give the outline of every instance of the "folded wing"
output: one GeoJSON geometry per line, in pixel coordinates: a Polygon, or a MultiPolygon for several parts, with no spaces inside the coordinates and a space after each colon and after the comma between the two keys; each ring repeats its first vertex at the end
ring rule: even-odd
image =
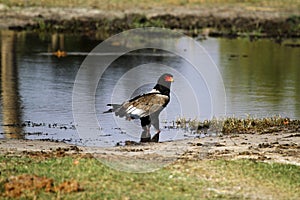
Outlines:
{"type": "Polygon", "coordinates": [[[114,111],[116,115],[117,116],[122,117],[126,116],[125,117],[133,119],[138,119],[142,117],[148,116],[151,114],[163,109],[168,103],[169,101],[169,96],[160,94],[161,93],[149,93],[147,94],[141,95],[134,98],[130,100],[125,102],[118,108],[114,111]]]}

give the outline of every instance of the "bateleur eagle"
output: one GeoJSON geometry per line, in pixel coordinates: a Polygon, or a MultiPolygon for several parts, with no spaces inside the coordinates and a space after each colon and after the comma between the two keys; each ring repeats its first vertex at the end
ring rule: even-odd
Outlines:
{"type": "Polygon", "coordinates": [[[113,107],[104,113],[114,112],[116,116],[120,117],[124,117],[129,120],[132,119],[141,119],[141,124],[143,131],[141,135],[141,142],[151,142],[149,141],[158,142],[159,140],[159,135],[160,131],[159,124],[159,115],[162,110],[166,107],[170,100],[170,90],[171,82],[173,82],[173,76],[167,73],[160,76],[156,84],[152,90],[148,93],[143,94],[135,97],[120,104],[107,104],[107,106],[113,107]],[[150,128],[152,124],[156,130],[156,134],[151,139],[150,128]]]}

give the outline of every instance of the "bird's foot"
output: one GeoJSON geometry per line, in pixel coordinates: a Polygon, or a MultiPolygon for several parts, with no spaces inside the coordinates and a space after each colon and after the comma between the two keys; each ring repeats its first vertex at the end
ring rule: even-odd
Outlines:
{"type": "Polygon", "coordinates": [[[152,137],[151,142],[157,142],[155,143],[159,142],[159,137],[160,131],[159,131],[152,137]]]}
{"type": "Polygon", "coordinates": [[[151,134],[146,130],[142,132],[141,138],[140,142],[143,143],[147,142],[151,142],[151,134]]]}
{"type": "Polygon", "coordinates": [[[151,137],[147,137],[145,138],[141,138],[140,142],[143,143],[151,142],[151,137]]]}

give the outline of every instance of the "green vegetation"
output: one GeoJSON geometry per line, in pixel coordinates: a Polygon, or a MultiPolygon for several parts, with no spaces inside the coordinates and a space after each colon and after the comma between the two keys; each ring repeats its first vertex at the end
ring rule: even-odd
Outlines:
{"type": "Polygon", "coordinates": [[[272,133],[285,131],[296,132],[300,131],[300,120],[296,120],[288,118],[284,118],[279,116],[275,116],[266,118],[254,118],[249,116],[246,118],[242,118],[230,117],[223,119],[225,120],[220,119],[216,119],[201,121],[194,119],[179,118],[176,120],[173,128],[182,128],[193,131],[196,133],[200,133],[205,132],[204,129],[209,128],[217,132],[221,132],[222,134],[243,133],[255,134],[272,133]]]}
{"type": "Polygon", "coordinates": [[[17,176],[27,174],[53,179],[54,186],[68,180],[74,180],[78,182],[82,190],[68,193],[57,191],[48,192],[43,189],[28,190],[22,191],[21,197],[28,198],[35,198],[48,199],[52,198],[77,199],[194,199],[204,198],[211,199],[236,199],[257,198],[266,199],[270,198],[275,199],[297,199],[300,195],[300,170],[299,166],[271,163],[273,164],[264,163],[248,160],[237,160],[233,161],[221,160],[209,160],[189,161],[179,160],[165,168],[152,173],[141,174],[116,171],[101,164],[98,160],[91,158],[75,156],[59,157],[48,157],[6,156],[0,155],[0,169],[1,173],[0,184],[0,198],[3,199],[9,198],[5,195],[5,184],[8,183],[12,176],[17,176]]]}
{"type": "Polygon", "coordinates": [[[36,14],[31,20],[36,23],[29,23],[25,24],[17,19],[13,20],[8,26],[13,30],[23,30],[45,32],[58,32],[91,34],[96,32],[107,36],[118,33],[123,30],[127,30],[132,28],[152,26],[184,30],[187,35],[194,36],[201,34],[206,36],[243,37],[256,38],[263,37],[284,38],[300,36],[299,18],[300,0],[232,0],[165,0],[161,1],[157,0],[130,0],[126,1],[116,0],[106,0],[102,1],[90,0],[68,0],[64,1],[52,0],[28,0],[24,1],[14,0],[0,0],[0,10],[10,18],[14,18],[15,14],[9,15],[10,12],[20,15],[18,18],[28,18],[28,10],[33,9],[36,14]],[[99,16],[92,11],[81,8],[94,9],[98,9],[103,12],[103,16],[99,16]],[[44,8],[52,8],[51,13],[59,13],[51,16],[44,14],[44,8]],[[57,17],[64,12],[68,16],[68,13],[72,14],[72,18],[57,17]],[[67,10],[64,8],[76,8],[67,10]]]}

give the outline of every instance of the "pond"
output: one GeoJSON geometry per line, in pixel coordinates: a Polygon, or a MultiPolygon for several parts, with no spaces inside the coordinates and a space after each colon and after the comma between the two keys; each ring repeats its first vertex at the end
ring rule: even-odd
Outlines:
{"type": "MultiPolygon", "coordinates": [[[[23,32],[1,31],[1,111],[0,115],[1,127],[0,138],[48,139],[68,142],[76,144],[86,144],[78,134],[76,130],[77,126],[73,118],[72,103],[73,88],[77,73],[89,52],[102,41],[85,36],[57,34],[42,34],[23,32]],[[54,55],[57,50],[68,54],[61,53],[54,55]]],[[[196,41],[204,48],[217,67],[222,77],[226,94],[226,116],[246,117],[249,115],[255,117],[267,117],[277,115],[300,119],[300,49],[296,44],[300,40],[285,40],[281,43],[277,43],[269,39],[261,39],[254,41],[247,39],[206,38],[208,39],[196,41]]],[[[172,66],[175,70],[175,81],[171,88],[171,102],[161,115],[162,135],[160,141],[165,141],[195,136],[189,132],[171,128],[178,117],[184,117],[203,120],[211,117],[210,93],[203,78],[197,76],[188,62],[168,52],[155,49],[146,49],[133,51],[116,59],[104,72],[98,84],[95,96],[95,111],[103,134],[96,140],[108,142],[113,145],[129,140],[138,141],[140,132],[139,121],[127,121],[123,119],[116,119],[113,114],[102,114],[107,108],[106,103],[120,103],[133,96],[151,90],[157,79],[165,70],[164,66],[172,66]],[[188,79],[187,83],[192,86],[195,98],[191,98],[181,75],[188,79]],[[126,130],[122,127],[127,124],[135,125],[132,134],[130,129],[126,130]],[[185,102],[180,101],[180,94],[184,94],[185,102]],[[160,67],[154,69],[152,65],[159,65],[160,67]],[[191,105],[186,107],[182,103],[191,105]]],[[[96,56],[110,56],[109,52],[105,55],[93,55],[96,56]]],[[[90,77],[86,76],[86,82],[90,77]]]]}

